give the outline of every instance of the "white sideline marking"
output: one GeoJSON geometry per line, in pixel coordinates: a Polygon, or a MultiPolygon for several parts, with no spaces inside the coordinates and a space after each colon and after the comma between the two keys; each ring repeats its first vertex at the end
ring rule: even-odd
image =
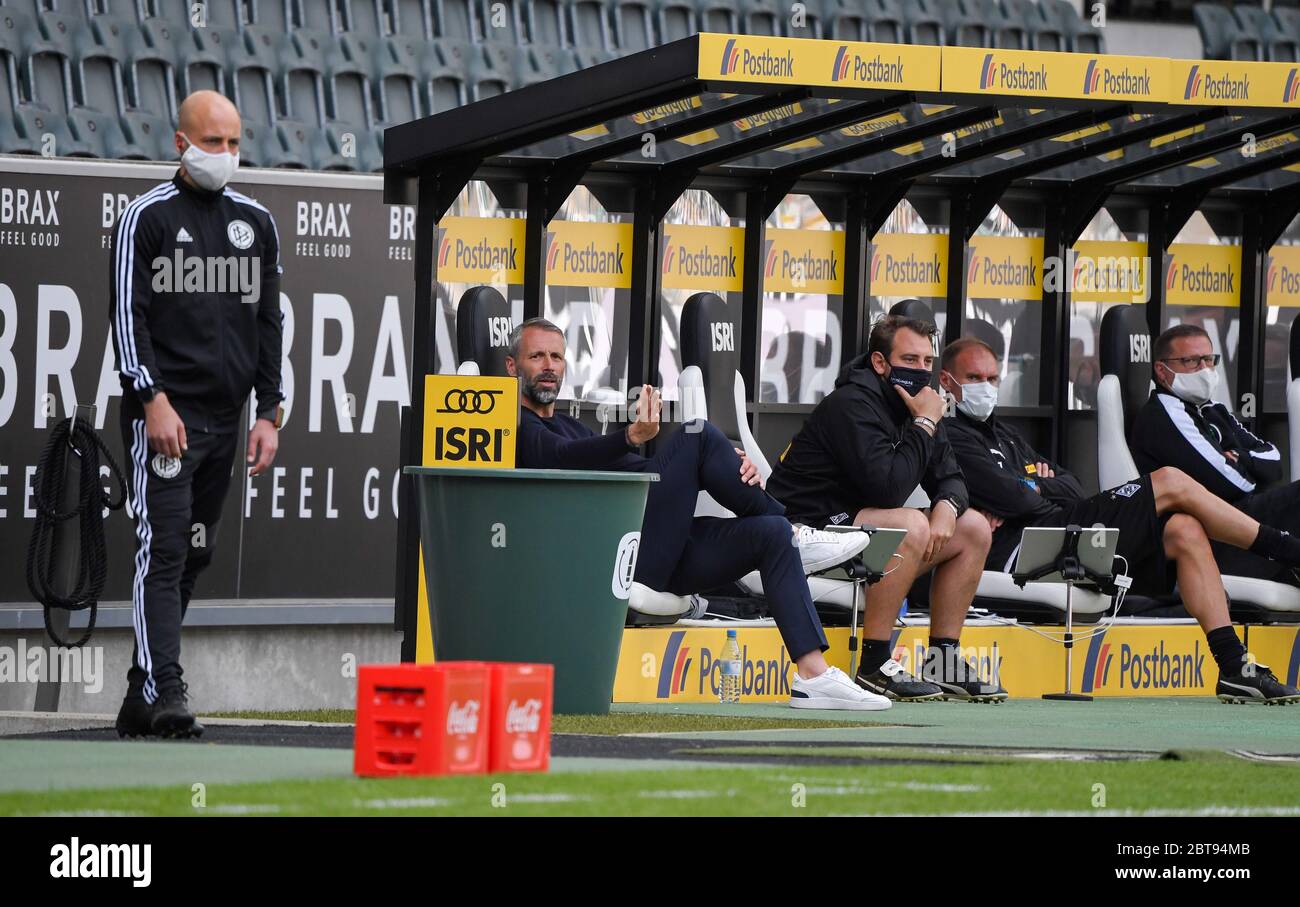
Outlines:
{"type": "Polygon", "coordinates": [[[508,794],[507,803],[512,805],[518,803],[563,803],[589,801],[593,798],[585,795],[576,795],[564,793],[542,793],[526,794],[508,794]]]}
{"type": "Polygon", "coordinates": [[[708,790],[697,790],[672,789],[649,791],[645,790],[638,792],[638,797],[650,799],[700,799],[711,798],[734,797],[737,792],[733,789],[728,789],[724,791],[708,790]]]}
{"type": "Polygon", "coordinates": [[[237,815],[262,814],[272,814],[281,812],[281,806],[273,804],[223,804],[195,811],[237,815]]]}
{"type": "Polygon", "coordinates": [[[451,805],[459,801],[453,799],[429,797],[423,798],[387,799],[363,800],[354,800],[352,805],[373,809],[402,809],[425,808],[438,808],[451,805]]]}
{"type": "Polygon", "coordinates": [[[1079,817],[1098,816],[1121,817],[1240,817],[1263,816],[1300,816],[1300,806],[1264,806],[1246,807],[1224,806],[1209,806],[1198,808],[1151,808],[1140,810],[1122,809],[1068,810],[1021,810],[969,812],[830,814],[834,817],[914,817],[923,816],[980,817],[1079,817]]]}
{"type": "Polygon", "coordinates": [[[94,809],[85,810],[51,811],[36,814],[37,817],[136,817],[146,815],[142,813],[129,811],[94,809]]]}

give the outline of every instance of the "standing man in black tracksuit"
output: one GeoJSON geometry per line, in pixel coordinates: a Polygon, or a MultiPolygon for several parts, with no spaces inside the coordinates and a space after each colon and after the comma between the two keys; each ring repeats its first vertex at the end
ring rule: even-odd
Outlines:
{"type": "Polygon", "coordinates": [[[1145,595],[1168,594],[1174,587],[1175,572],[1184,606],[1202,627],[1220,672],[1216,692],[1224,701],[1284,703],[1300,701],[1300,691],[1279,681],[1266,666],[1245,663],[1246,651],[1231,624],[1221,577],[1210,554],[1210,538],[1225,539],[1240,545],[1271,544],[1268,530],[1224,503],[1177,469],[1163,468],[1117,488],[1087,498],[1076,478],[1033,449],[1019,432],[994,414],[1001,367],[991,347],[975,337],[963,337],[950,343],[943,352],[940,382],[957,402],[955,414],[944,420],[953,449],[970,486],[972,511],[983,513],[994,535],[986,569],[1009,572],[1013,566],[1025,526],[1103,526],[1119,529],[1117,552],[1124,557],[1134,590],[1145,595]]]}
{"type": "MultiPolygon", "coordinates": [[[[1215,494],[1266,525],[1300,536],[1300,482],[1264,489],[1284,476],[1279,449],[1248,431],[1226,406],[1211,399],[1218,385],[1218,360],[1206,331],[1197,325],[1177,325],[1166,330],[1154,344],[1153,369],[1156,388],[1134,420],[1130,445],[1138,468],[1145,471],[1172,465],[1187,473],[1215,494]]],[[[1295,584],[1298,580],[1292,570],[1247,551],[1216,544],[1215,555],[1223,572],[1295,584]]]]}
{"type": "Polygon", "coordinates": [[[199,91],[182,103],[175,141],[182,163],[175,177],[138,197],[125,209],[114,235],[110,283],[110,323],[123,390],[121,424],[128,464],[137,541],[132,589],[135,648],[117,728],[120,736],[198,736],[203,730],[189,710],[180,657],[181,623],[198,575],[212,560],[218,521],[234,465],[242,406],[256,389],[255,421],[245,451],[252,475],[266,470],[276,455],[281,414],[281,338],[279,242],[274,221],[267,208],[225,186],[237,168],[241,120],[233,104],[216,92],[199,91]]]}
{"type": "Polygon", "coordinates": [[[1008,695],[997,683],[982,682],[976,668],[960,656],[959,636],[983,569],[991,539],[989,525],[978,513],[968,512],[968,491],[941,424],[946,402],[930,387],[935,327],[928,322],[891,315],[880,319],[872,329],[867,353],[850,362],[838,378],[835,390],[820,403],[781,457],[769,481],[768,492],[785,505],[792,520],[815,526],[847,523],[906,529],[900,565],[869,589],[865,611],[863,649],[856,682],[869,691],[903,702],[945,698],[998,702],[1008,695]],[[916,578],[932,568],[930,649],[923,681],[907,672],[892,657],[888,640],[903,601],[916,578]],[[929,512],[903,506],[919,483],[932,499],[929,512]]]}

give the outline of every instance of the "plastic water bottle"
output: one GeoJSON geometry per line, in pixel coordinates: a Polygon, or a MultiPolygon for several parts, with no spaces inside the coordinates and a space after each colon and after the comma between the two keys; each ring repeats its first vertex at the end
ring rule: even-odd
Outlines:
{"type": "Polygon", "coordinates": [[[719,698],[720,702],[729,703],[739,703],[741,690],[742,658],[741,651],[738,645],[736,630],[728,630],[726,642],[720,656],[721,668],[721,680],[719,698]]]}

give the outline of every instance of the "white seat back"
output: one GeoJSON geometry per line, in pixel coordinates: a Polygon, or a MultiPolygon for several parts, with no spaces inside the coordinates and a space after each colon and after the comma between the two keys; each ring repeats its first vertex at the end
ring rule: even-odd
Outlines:
{"type": "Polygon", "coordinates": [[[1287,388],[1287,404],[1290,456],[1290,481],[1300,481],[1300,378],[1295,378],[1290,381],[1287,388]]]}
{"type": "Polygon", "coordinates": [[[1097,403],[1097,430],[1099,487],[1103,490],[1117,487],[1138,478],[1139,473],[1128,446],[1124,420],[1124,407],[1119,379],[1114,374],[1104,376],[1099,384],[1097,403]]]}

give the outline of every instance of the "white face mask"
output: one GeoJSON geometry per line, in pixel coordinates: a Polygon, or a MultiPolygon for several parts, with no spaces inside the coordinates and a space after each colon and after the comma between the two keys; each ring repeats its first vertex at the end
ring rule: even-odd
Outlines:
{"type": "Polygon", "coordinates": [[[197,185],[210,191],[217,191],[223,188],[233,176],[238,166],[238,155],[229,152],[211,153],[202,150],[192,143],[185,134],[181,134],[189,144],[182,156],[182,161],[187,172],[197,185]]]}
{"type": "Polygon", "coordinates": [[[961,385],[962,398],[957,404],[957,409],[968,416],[980,422],[986,421],[993,412],[998,400],[998,388],[989,382],[981,382],[961,385]]]}
{"type": "Polygon", "coordinates": [[[1219,383],[1219,375],[1216,368],[1204,368],[1198,371],[1190,373],[1174,373],[1174,377],[1170,387],[1171,391],[1182,400],[1198,405],[1204,404],[1210,400],[1219,383]]]}

